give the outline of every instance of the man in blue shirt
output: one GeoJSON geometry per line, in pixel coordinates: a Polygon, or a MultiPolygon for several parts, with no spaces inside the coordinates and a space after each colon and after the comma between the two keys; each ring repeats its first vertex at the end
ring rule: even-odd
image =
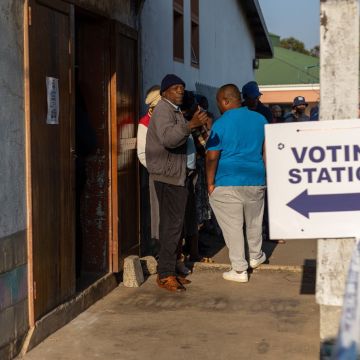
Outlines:
{"type": "Polygon", "coordinates": [[[233,83],[221,87],[217,94],[217,104],[222,115],[214,124],[207,145],[208,152],[206,161],[208,188],[211,206],[223,233],[226,244],[229,249],[229,255],[232,267],[230,271],[223,274],[223,279],[241,282],[248,282],[248,266],[255,268],[265,261],[266,257],[262,250],[262,225],[264,206],[265,178],[265,169],[263,157],[264,131],[264,126],[267,122],[264,116],[245,107],[241,107],[241,95],[239,90],[233,83]],[[243,230],[244,222],[246,226],[246,234],[249,251],[249,265],[245,257],[245,243],[243,230]]]}

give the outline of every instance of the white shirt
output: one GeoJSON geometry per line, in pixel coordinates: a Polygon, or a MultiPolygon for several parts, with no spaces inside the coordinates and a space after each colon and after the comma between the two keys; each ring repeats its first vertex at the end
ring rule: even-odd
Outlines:
{"type": "Polygon", "coordinates": [[[142,165],[146,168],[146,157],[145,153],[146,143],[146,139],[148,128],[143,124],[139,124],[138,126],[137,139],[137,155],[139,160],[142,165]]]}

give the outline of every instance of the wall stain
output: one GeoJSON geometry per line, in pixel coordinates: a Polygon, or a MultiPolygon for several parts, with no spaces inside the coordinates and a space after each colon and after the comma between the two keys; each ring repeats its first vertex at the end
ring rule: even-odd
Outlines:
{"type": "Polygon", "coordinates": [[[328,29],[328,19],[327,15],[325,11],[322,11],[321,13],[320,20],[321,27],[322,25],[324,28],[324,38],[325,40],[327,35],[328,29]]]}

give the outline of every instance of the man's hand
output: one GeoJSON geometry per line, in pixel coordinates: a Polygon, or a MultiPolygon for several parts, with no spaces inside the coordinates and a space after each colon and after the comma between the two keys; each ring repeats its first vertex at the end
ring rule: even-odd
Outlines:
{"type": "Polygon", "coordinates": [[[189,122],[188,125],[190,129],[196,128],[202,126],[206,124],[208,120],[207,113],[198,109],[195,113],[192,118],[189,122]]]}
{"type": "Polygon", "coordinates": [[[215,177],[217,169],[218,162],[220,155],[220,151],[216,150],[208,150],[206,156],[206,167],[205,165],[206,171],[206,175],[208,187],[208,192],[209,196],[211,195],[215,188],[215,177]]]}
{"type": "Polygon", "coordinates": [[[208,195],[210,196],[215,189],[215,185],[211,184],[213,185],[208,185],[208,195]]]}

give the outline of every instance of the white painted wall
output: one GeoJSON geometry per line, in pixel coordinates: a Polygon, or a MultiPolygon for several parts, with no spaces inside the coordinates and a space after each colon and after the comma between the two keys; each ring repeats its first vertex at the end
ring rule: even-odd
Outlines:
{"type": "Polygon", "coordinates": [[[190,24],[191,20],[190,0],[184,0],[184,63],[180,63],[173,60],[173,2],[169,0],[147,0],[144,5],[141,17],[141,24],[143,87],[144,93],[150,86],[160,83],[162,78],[168,73],[175,73],[185,81],[189,90],[195,90],[195,83],[198,82],[212,86],[217,87],[230,82],[242,87],[246,82],[254,79],[254,72],[252,68],[252,61],[255,56],[255,51],[253,38],[238,0],[199,0],[200,44],[200,69],[191,66],[190,24]]]}

